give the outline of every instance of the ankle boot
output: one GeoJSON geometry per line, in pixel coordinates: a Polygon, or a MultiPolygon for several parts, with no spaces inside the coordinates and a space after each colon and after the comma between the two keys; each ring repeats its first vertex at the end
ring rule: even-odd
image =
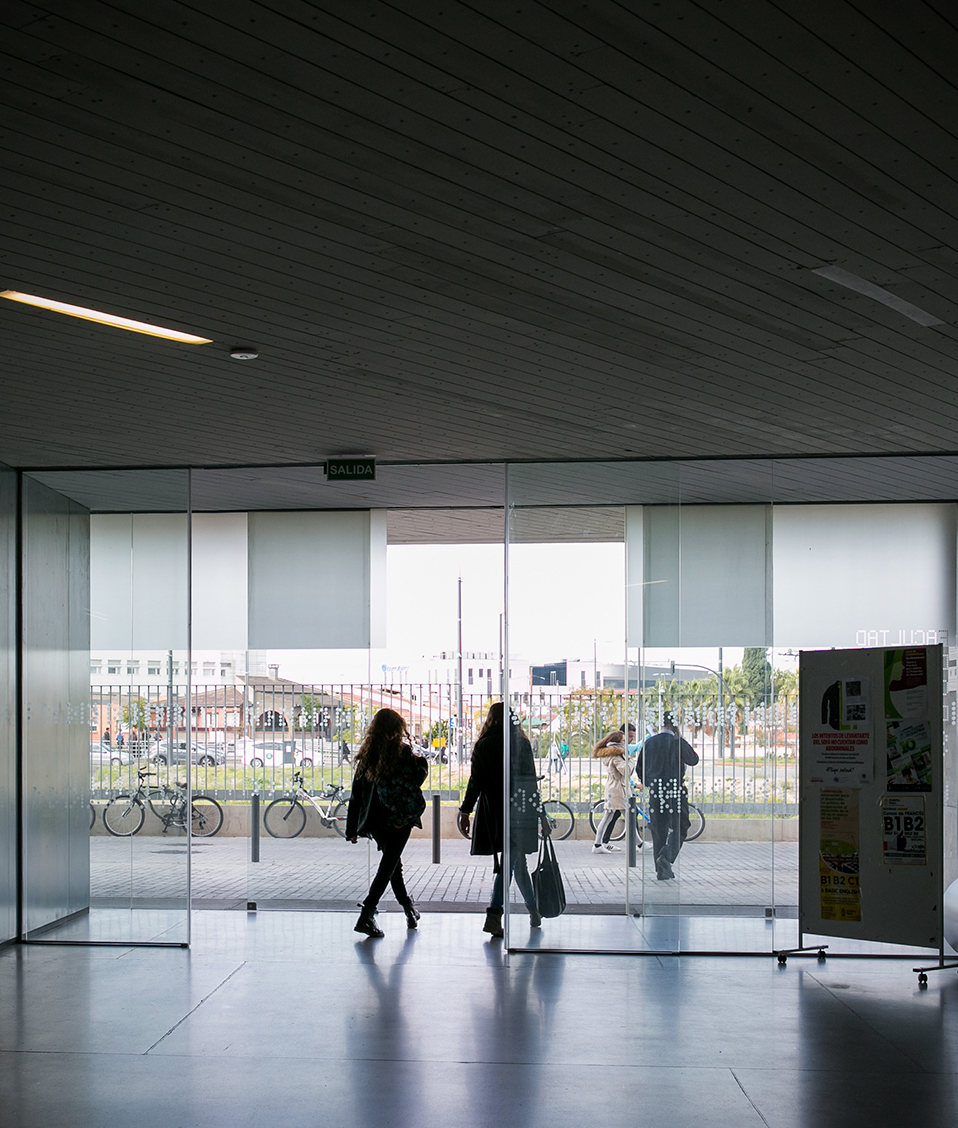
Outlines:
{"type": "Polygon", "coordinates": [[[536,907],[528,907],[530,920],[529,922],[531,928],[539,928],[542,924],[542,918],[536,907]]]}
{"type": "Polygon", "coordinates": [[[375,916],[375,910],[372,910],[361,904],[361,912],[358,921],[354,927],[354,931],[365,934],[370,937],[375,938],[382,938],[385,934],[378,926],[375,916]]]}
{"type": "Polygon", "coordinates": [[[504,936],[502,925],[502,920],[503,910],[487,909],[486,914],[483,931],[494,937],[501,938],[504,936]]]}
{"type": "Polygon", "coordinates": [[[403,905],[403,910],[405,914],[408,929],[416,929],[421,915],[419,911],[411,900],[407,904],[403,905]]]}

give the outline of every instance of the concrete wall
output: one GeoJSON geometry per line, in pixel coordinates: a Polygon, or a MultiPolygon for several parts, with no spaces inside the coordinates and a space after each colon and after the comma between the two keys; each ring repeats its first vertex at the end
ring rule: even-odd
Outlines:
{"type": "Polygon", "coordinates": [[[17,859],[16,753],[16,566],[17,474],[4,467],[0,467],[0,944],[16,936],[17,859]]]}
{"type": "Polygon", "coordinates": [[[29,933],[89,908],[90,880],[89,857],[89,516],[85,508],[25,475],[23,487],[23,665],[22,669],[24,806],[23,872],[24,876],[24,930],[29,933]]]}

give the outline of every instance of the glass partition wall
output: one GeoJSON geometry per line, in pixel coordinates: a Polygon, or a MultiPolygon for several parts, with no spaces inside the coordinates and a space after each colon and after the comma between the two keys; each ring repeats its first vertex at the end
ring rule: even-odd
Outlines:
{"type": "Polygon", "coordinates": [[[197,766],[190,730],[189,569],[189,474],[185,471],[46,472],[23,476],[23,709],[25,932],[29,940],[176,945],[189,942],[190,792],[197,766]]]}
{"type": "Polygon", "coordinates": [[[770,950],[795,936],[795,891],[776,881],[776,857],[794,828],[794,759],[794,718],[789,739],[789,703],[774,669],[771,592],[772,467],[752,473],[738,505],[707,504],[734,485],[718,468],[705,483],[681,464],[526,464],[509,468],[508,614],[510,656],[536,647],[530,686],[511,686],[511,704],[536,755],[536,770],[569,905],[564,915],[529,931],[520,894],[514,890],[508,942],[515,947],[637,951],[770,950]]]}

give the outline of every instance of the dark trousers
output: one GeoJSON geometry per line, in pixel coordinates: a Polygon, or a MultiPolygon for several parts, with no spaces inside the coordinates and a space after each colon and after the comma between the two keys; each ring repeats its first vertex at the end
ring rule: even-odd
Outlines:
{"type": "MultiPolygon", "coordinates": [[[[510,863],[512,871],[510,879],[514,876],[517,885],[527,907],[531,912],[536,912],[536,901],[534,889],[525,854],[520,850],[513,848],[510,852],[510,863]]],[[[504,884],[501,862],[494,880],[492,896],[489,908],[494,911],[499,911],[503,910],[504,894],[504,884]]]]}
{"type": "Polygon", "coordinates": [[[649,784],[649,816],[654,858],[657,866],[664,862],[670,865],[675,861],[690,829],[690,823],[687,789],[671,781],[657,781],[649,784]]]}
{"type": "Polygon", "coordinates": [[[391,885],[395,896],[401,907],[410,904],[410,898],[405,886],[402,872],[401,855],[411,832],[411,825],[399,828],[387,827],[373,835],[382,855],[378,869],[372,881],[366,898],[363,904],[368,911],[375,912],[379,902],[386,889],[387,885],[391,885]]]}

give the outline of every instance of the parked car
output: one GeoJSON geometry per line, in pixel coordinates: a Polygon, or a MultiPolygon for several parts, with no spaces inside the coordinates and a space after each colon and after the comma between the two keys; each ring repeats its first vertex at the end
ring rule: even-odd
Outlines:
{"type": "MultiPolygon", "coordinates": [[[[185,763],[187,759],[187,740],[174,741],[171,756],[169,740],[165,740],[160,742],[151,758],[153,762],[160,765],[185,763]]],[[[190,759],[193,764],[204,766],[213,766],[225,763],[225,752],[221,746],[211,745],[201,745],[190,741],[190,759]]]]}
{"type": "Polygon", "coordinates": [[[137,759],[125,748],[118,748],[106,743],[94,741],[91,744],[91,769],[106,768],[113,766],[126,765],[137,759]]]}
{"type": "Polygon", "coordinates": [[[236,761],[255,768],[288,765],[310,766],[313,761],[310,755],[304,755],[304,750],[293,741],[280,739],[269,736],[265,739],[259,738],[237,740],[233,754],[236,761]]]}

